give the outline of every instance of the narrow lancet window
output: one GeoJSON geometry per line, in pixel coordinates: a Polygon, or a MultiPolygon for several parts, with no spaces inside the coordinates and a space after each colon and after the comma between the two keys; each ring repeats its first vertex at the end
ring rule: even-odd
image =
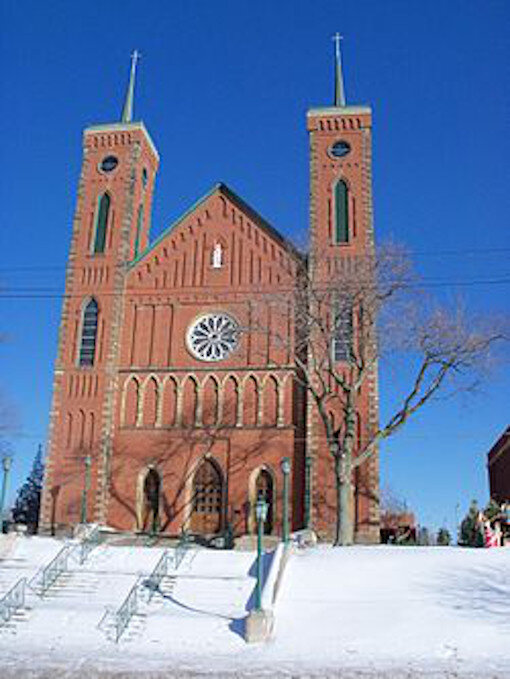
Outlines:
{"type": "Polygon", "coordinates": [[[135,240],[134,249],[134,256],[135,258],[139,255],[140,241],[142,232],[143,224],[143,204],[140,204],[138,210],[137,223],[135,240]]]}
{"type": "Polygon", "coordinates": [[[95,358],[96,342],[98,323],[98,305],[95,299],[91,299],[86,306],[83,313],[81,338],[79,360],[79,366],[93,366],[95,358]]]}
{"type": "Polygon", "coordinates": [[[96,223],[96,228],[94,246],[94,253],[97,254],[103,253],[105,249],[109,214],[111,201],[110,197],[108,193],[104,193],[100,198],[98,203],[96,223]]]}
{"type": "Polygon", "coordinates": [[[346,184],[343,180],[339,180],[335,186],[334,194],[335,216],[335,244],[348,243],[349,241],[349,225],[348,202],[348,189],[346,184]]]}
{"type": "Polygon", "coordinates": [[[351,303],[348,301],[341,304],[339,304],[337,310],[335,318],[335,324],[333,338],[333,361],[349,361],[352,359],[353,347],[353,312],[351,303]]]}

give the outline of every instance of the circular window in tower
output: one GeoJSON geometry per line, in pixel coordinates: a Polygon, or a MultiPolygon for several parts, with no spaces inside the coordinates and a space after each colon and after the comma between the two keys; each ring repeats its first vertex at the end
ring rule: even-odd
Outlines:
{"type": "Polygon", "coordinates": [[[118,157],[111,155],[104,157],[99,166],[100,171],[108,173],[111,172],[118,166],[119,162],[118,157]]]}
{"type": "Polygon", "coordinates": [[[330,155],[336,158],[340,158],[345,156],[351,151],[351,147],[349,143],[343,140],[341,140],[336,142],[330,147],[329,152],[330,155]]]}
{"type": "Polygon", "coordinates": [[[225,359],[237,348],[239,340],[239,327],[236,321],[226,313],[218,312],[201,315],[189,328],[187,334],[187,345],[191,353],[197,358],[204,361],[219,361],[225,359]]]}

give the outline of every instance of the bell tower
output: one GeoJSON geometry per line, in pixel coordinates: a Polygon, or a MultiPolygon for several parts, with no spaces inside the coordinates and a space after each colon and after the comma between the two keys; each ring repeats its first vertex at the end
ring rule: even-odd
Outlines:
{"type": "Polygon", "coordinates": [[[109,475],[115,407],[119,342],[123,318],[122,299],[126,268],[147,247],[155,177],[159,163],[158,152],[143,123],[133,121],[134,91],[138,54],[135,50],[132,56],[129,82],[120,122],[86,127],[83,136],[83,157],[70,247],[55,369],[45,480],[41,508],[41,528],[50,530],[82,520],[101,522],[105,520],[109,489],[109,475]]]}
{"type": "Polygon", "coordinates": [[[335,35],[335,82],[334,105],[329,107],[313,108],[307,113],[307,124],[310,142],[310,219],[312,248],[333,256],[360,254],[372,250],[374,245],[372,215],[371,167],[371,143],[372,115],[370,105],[346,105],[340,48],[340,35],[335,35]]]}
{"type": "MultiPolygon", "coordinates": [[[[332,106],[312,108],[307,112],[307,127],[309,134],[310,164],[310,228],[311,240],[310,275],[315,284],[328,283],[333,272],[341,267],[348,271],[354,259],[374,254],[374,236],[372,206],[372,112],[370,106],[348,104],[346,100],[340,45],[341,38],[337,33],[334,37],[334,93],[332,106]]],[[[355,507],[357,540],[361,542],[379,542],[377,497],[378,489],[378,460],[375,454],[366,464],[365,476],[368,492],[365,497],[357,499],[355,507]]],[[[307,454],[312,471],[309,480],[313,499],[315,490],[323,488],[332,465],[330,454],[327,450],[322,424],[313,404],[309,402],[307,412],[307,454]]],[[[371,429],[378,421],[378,394],[377,371],[375,368],[366,382],[359,405],[358,416],[364,427],[371,429]]],[[[316,500],[312,505],[312,519],[320,532],[321,525],[331,525],[331,519],[326,517],[325,501],[316,500]]],[[[333,360],[341,363],[346,357],[338,357],[332,345],[333,360]]]]}

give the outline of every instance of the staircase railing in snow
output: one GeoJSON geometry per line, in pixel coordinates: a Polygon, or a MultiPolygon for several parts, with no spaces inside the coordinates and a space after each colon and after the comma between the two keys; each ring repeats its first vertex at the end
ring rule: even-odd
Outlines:
{"type": "Polygon", "coordinates": [[[149,603],[157,590],[159,590],[162,580],[168,573],[174,561],[173,555],[169,550],[165,550],[161,557],[154,568],[149,577],[143,580],[143,585],[149,590],[148,599],[149,603]]]}
{"type": "Polygon", "coordinates": [[[183,532],[177,546],[175,550],[174,559],[174,567],[176,571],[178,569],[185,555],[187,550],[189,549],[190,543],[189,537],[187,533],[183,532]]]}
{"type": "Polygon", "coordinates": [[[25,596],[27,580],[23,576],[0,600],[0,625],[7,624],[16,611],[25,607],[25,596]]]}
{"type": "Polygon", "coordinates": [[[61,575],[69,570],[69,560],[76,545],[71,544],[67,544],[57,554],[48,565],[38,571],[34,577],[30,580],[29,585],[41,598],[48,590],[58,579],[61,575]]]}
{"type": "Polygon", "coordinates": [[[117,643],[128,625],[132,617],[137,613],[138,609],[140,579],[138,579],[119,608],[113,613],[114,619],[115,641],[117,643]]]}
{"type": "Polygon", "coordinates": [[[101,540],[101,536],[99,527],[97,524],[93,524],[84,536],[81,542],[78,546],[78,556],[80,564],[84,563],[88,557],[91,551],[99,544],[101,540]]]}
{"type": "Polygon", "coordinates": [[[140,600],[140,589],[149,590],[148,602],[150,602],[154,594],[159,588],[163,579],[169,571],[178,569],[189,547],[189,538],[184,532],[175,550],[165,550],[153,570],[148,577],[139,577],[118,609],[112,613],[107,612],[106,619],[113,615],[113,625],[115,632],[115,641],[117,644],[126,629],[132,617],[137,613],[140,600]]]}

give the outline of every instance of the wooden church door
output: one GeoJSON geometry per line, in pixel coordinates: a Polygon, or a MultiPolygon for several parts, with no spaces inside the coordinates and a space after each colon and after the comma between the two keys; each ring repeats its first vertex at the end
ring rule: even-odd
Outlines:
{"type": "Polygon", "coordinates": [[[193,480],[192,511],[190,527],[192,532],[204,535],[214,534],[220,532],[222,525],[223,503],[223,485],[221,472],[217,465],[211,460],[205,459],[195,473],[193,480]]]}

